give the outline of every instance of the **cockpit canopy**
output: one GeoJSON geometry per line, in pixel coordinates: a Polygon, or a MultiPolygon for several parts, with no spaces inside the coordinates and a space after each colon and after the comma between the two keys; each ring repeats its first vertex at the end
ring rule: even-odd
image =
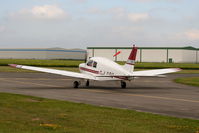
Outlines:
{"type": "Polygon", "coordinates": [[[87,62],[87,66],[88,66],[92,67],[97,68],[97,62],[92,60],[90,60],[87,62]]]}

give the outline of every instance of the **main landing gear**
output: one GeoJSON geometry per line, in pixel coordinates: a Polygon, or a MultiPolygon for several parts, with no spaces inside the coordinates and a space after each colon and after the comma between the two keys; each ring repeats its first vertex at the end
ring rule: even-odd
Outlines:
{"type": "Polygon", "coordinates": [[[121,88],[126,88],[126,82],[125,81],[121,81],[121,88]]]}
{"type": "MultiPolygon", "coordinates": [[[[74,88],[78,88],[81,83],[80,81],[74,81],[73,86],[74,88]]],[[[86,87],[89,87],[90,83],[89,80],[86,80],[86,85],[85,83],[86,87]]]]}
{"type": "Polygon", "coordinates": [[[89,83],[90,84],[88,79],[86,82],[86,87],[89,87],[89,83]]]}
{"type": "MultiPolygon", "coordinates": [[[[80,81],[74,81],[73,86],[74,88],[78,88],[81,83],[80,81]]],[[[121,88],[126,88],[126,82],[125,81],[121,81],[121,88]]],[[[85,85],[87,86],[85,87],[89,87],[90,83],[89,80],[87,80],[85,85]]]]}

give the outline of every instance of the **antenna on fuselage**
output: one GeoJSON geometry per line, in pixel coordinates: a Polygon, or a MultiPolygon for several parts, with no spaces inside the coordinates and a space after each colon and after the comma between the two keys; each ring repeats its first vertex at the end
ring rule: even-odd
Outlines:
{"type": "Polygon", "coordinates": [[[87,62],[88,54],[87,50],[85,53],[85,60],[84,58],[85,64],[87,62]]]}

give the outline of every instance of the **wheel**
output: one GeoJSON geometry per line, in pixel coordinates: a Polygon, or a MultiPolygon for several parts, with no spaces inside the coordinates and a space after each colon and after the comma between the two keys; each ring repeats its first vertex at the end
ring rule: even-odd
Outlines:
{"type": "Polygon", "coordinates": [[[89,84],[89,80],[86,81],[86,85],[88,88],[89,84]]]}
{"type": "Polygon", "coordinates": [[[126,88],[126,82],[122,81],[121,82],[121,88],[126,88]]]}
{"type": "Polygon", "coordinates": [[[79,82],[78,81],[74,81],[73,86],[74,88],[78,88],[79,86],[79,82]]]}

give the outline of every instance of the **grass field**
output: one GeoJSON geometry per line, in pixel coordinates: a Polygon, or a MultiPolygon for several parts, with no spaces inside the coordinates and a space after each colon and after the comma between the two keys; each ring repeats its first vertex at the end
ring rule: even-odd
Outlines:
{"type": "Polygon", "coordinates": [[[117,109],[105,107],[99,107],[78,103],[74,103],[62,101],[39,98],[19,95],[3,93],[0,93],[0,132],[3,133],[199,133],[199,120],[184,119],[165,116],[151,114],[122,109],[117,109]]]}
{"type": "Polygon", "coordinates": [[[26,65],[35,66],[50,67],[78,67],[80,63],[82,63],[85,61],[73,60],[40,60],[36,59],[38,60],[32,59],[0,59],[0,66],[7,66],[9,64],[19,64],[26,65]]]}
{"type": "MultiPolygon", "coordinates": [[[[9,64],[20,64],[34,66],[51,67],[78,67],[80,63],[83,63],[84,61],[65,60],[43,60],[25,59],[0,59],[0,66],[7,66],[9,64]]],[[[194,64],[176,63],[136,63],[136,68],[146,69],[150,69],[167,68],[174,68],[191,69],[198,69],[199,71],[199,64],[194,64]]],[[[126,62],[117,62],[120,64],[124,64],[126,62]]]]}
{"type": "Polygon", "coordinates": [[[194,86],[198,86],[199,88],[199,76],[197,77],[191,77],[181,78],[175,79],[175,82],[185,84],[194,86]]]}

